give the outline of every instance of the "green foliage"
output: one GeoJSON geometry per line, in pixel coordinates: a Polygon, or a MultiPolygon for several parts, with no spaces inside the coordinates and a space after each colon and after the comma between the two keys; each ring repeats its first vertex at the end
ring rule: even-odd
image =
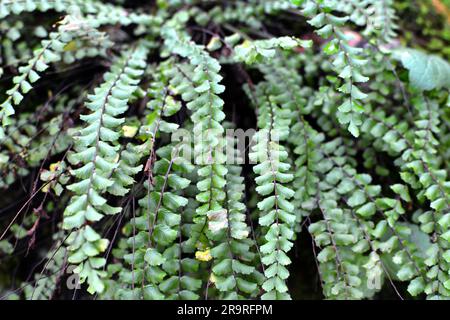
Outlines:
{"type": "MultiPolygon", "coordinates": [[[[0,115],[4,127],[10,124],[9,116],[13,115],[15,112],[13,105],[19,105],[22,101],[25,95],[33,89],[32,85],[40,79],[38,72],[43,72],[49,68],[49,64],[62,61],[62,54],[74,37],[92,36],[93,41],[98,42],[102,41],[103,35],[88,24],[71,16],[67,16],[62,22],[57,32],[53,32],[49,34],[48,39],[42,40],[41,44],[41,48],[35,51],[33,57],[28,61],[27,65],[18,68],[20,74],[13,78],[14,86],[6,92],[7,96],[6,100],[1,104],[0,115]]],[[[0,131],[0,139],[5,137],[3,127],[0,131]]],[[[104,45],[108,46],[108,41],[104,45]]],[[[82,58],[82,55],[77,58],[82,58]]]]}
{"type": "Polygon", "coordinates": [[[283,37],[279,38],[274,38],[267,40],[257,40],[252,42],[247,40],[242,43],[234,48],[235,52],[235,60],[240,61],[250,64],[257,62],[261,62],[265,60],[273,58],[276,54],[276,48],[281,48],[285,50],[290,50],[300,46],[306,48],[311,47],[312,43],[311,41],[305,41],[297,39],[290,37],[283,37]]]}
{"type": "Polygon", "coordinates": [[[359,137],[359,126],[362,124],[361,115],[364,109],[363,100],[368,96],[358,88],[357,84],[366,82],[370,79],[363,75],[361,71],[362,66],[367,62],[362,56],[364,50],[349,45],[349,38],[343,31],[342,26],[348,21],[348,17],[339,17],[329,12],[336,8],[338,1],[327,1],[323,3],[314,1],[307,1],[304,5],[303,14],[311,19],[307,22],[317,29],[318,35],[330,41],[322,48],[327,55],[333,56],[333,67],[339,78],[343,80],[342,85],[340,82],[336,83],[337,89],[339,92],[343,93],[345,97],[343,102],[338,109],[338,119],[343,124],[348,124],[348,129],[355,137],[359,137]]]}
{"type": "Polygon", "coordinates": [[[288,291],[285,281],[290,274],[286,266],[292,262],[287,255],[293,245],[291,241],[294,233],[293,228],[296,218],[293,213],[294,207],[290,200],[295,192],[285,185],[293,181],[293,175],[289,170],[291,165],[287,162],[288,153],[279,142],[287,139],[289,134],[290,116],[290,110],[281,108],[278,101],[283,98],[270,93],[270,89],[262,83],[256,89],[255,94],[262,99],[257,101],[258,125],[260,130],[254,137],[255,143],[249,156],[251,160],[255,162],[254,171],[257,175],[255,179],[257,186],[255,190],[261,196],[258,208],[260,212],[259,223],[263,229],[264,241],[260,248],[262,255],[261,261],[266,267],[265,272],[266,280],[262,287],[266,293],[261,298],[266,299],[284,299],[289,298],[288,291]]]}
{"type": "Polygon", "coordinates": [[[400,60],[405,68],[409,70],[409,76],[411,85],[421,90],[431,90],[444,88],[449,89],[450,87],[450,65],[444,60],[436,56],[431,56],[413,49],[409,49],[403,50],[397,53],[400,60]]]}
{"type": "Polygon", "coordinates": [[[82,165],[78,168],[70,172],[78,181],[66,187],[75,194],[71,199],[64,213],[63,229],[68,230],[76,230],[68,237],[69,263],[77,264],[81,282],[88,281],[89,287],[88,291],[101,293],[104,289],[101,279],[106,273],[96,270],[104,266],[106,259],[96,257],[107,248],[108,240],[103,238],[91,227],[87,223],[100,221],[104,215],[118,214],[122,209],[108,205],[102,194],[108,191],[113,194],[120,194],[114,184],[119,184],[119,188],[123,188],[130,184],[126,180],[132,178],[122,171],[125,166],[130,167],[128,163],[118,162],[118,142],[120,135],[117,129],[124,122],[124,118],[117,118],[128,109],[128,102],[131,96],[136,89],[145,67],[146,47],[142,44],[138,44],[136,48],[125,53],[113,65],[110,72],[104,75],[104,83],[95,89],[93,94],[89,95],[86,106],[92,113],[79,116],[86,123],[75,138],[74,152],[69,155],[69,160],[72,165],[82,165]]]}
{"type": "Polygon", "coordinates": [[[394,294],[402,298],[449,299],[450,295],[450,121],[448,22],[430,7],[430,1],[412,5],[407,1],[377,0],[152,1],[46,0],[0,0],[0,88],[0,190],[5,196],[0,197],[0,295],[6,299],[59,299],[71,298],[167,300],[228,299],[292,299],[318,297],[329,299],[376,299],[394,294]],[[18,267],[30,250],[37,252],[29,257],[39,268],[18,267]],[[18,269],[17,280],[8,275],[18,269]]]}

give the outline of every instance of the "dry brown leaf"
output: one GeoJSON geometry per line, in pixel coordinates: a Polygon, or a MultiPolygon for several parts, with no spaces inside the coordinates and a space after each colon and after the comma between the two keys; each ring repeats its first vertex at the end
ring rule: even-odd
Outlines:
{"type": "Polygon", "coordinates": [[[441,0],[432,0],[432,2],[437,12],[443,15],[447,18],[447,22],[450,23],[450,9],[444,4],[443,4],[441,0]]]}

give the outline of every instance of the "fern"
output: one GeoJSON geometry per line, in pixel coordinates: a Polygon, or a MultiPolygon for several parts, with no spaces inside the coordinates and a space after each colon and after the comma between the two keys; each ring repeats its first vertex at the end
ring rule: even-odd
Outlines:
{"type": "Polygon", "coordinates": [[[338,118],[341,123],[348,124],[348,129],[355,137],[359,137],[359,126],[362,124],[361,113],[364,109],[363,100],[368,96],[358,88],[357,83],[364,83],[370,80],[361,73],[361,67],[365,64],[365,60],[361,57],[362,53],[362,49],[353,47],[348,44],[348,36],[346,36],[341,28],[348,19],[347,17],[338,17],[328,12],[334,9],[337,2],[331,1],[320,4],[315,1],[307,1],[304,7],[303,13],[307,16],[312,18],[307,22],[319,30],[317,32],[322,38],[332,38],[324,48],[324,52],[329,55],[333,55],[333,66],[339,78],[343,79],[343,84],[339,86],[338,90],[347,96],[347,97],[338,109],[338,118]]]}
{"type": "Polygon", "coordinates": [[[101,239],[100,235],[86,223],[100,221],[105,214],[116,214],[122,209],[109,206],[106,199],[101,195],[114,183],[109,179],[109,172],[115,169],[118,153],[115,145],[120,136],[115,130],[124,120],[116,117],[125,112],[128,107],[127,103],[137,84],[145,66],[145,57],[147,53],[146,47],[142,44],[136,48],[124,54],[104,77],[105,82],[95,90],[93,95],[89,96],[87,107],[93,112],[80,118],[87,123],[76,138],[75,151],[69,158],[73,165],[84,164],[79,168],[73,170],[72,175],[81,180],[66,187],[75,193],[65,211],[65,218],[62,227],[67,230],[76,229],[68,239],[70,255],[68,261],[79,266],[77,271],[80,275],[80,279],[83,283],[86,278],[90,286],[88,291],[101,293],[104,287],[101,279],[105,273],[98,270],[106,261],[96,256],[105,250],[108,243],[108,239],[101,239]]]}
{"type": "Polygon", "coordinates": [[[448,23],[424,1],[415,3],[387,0],[274,0],[198,1],[0,0],[0,120],[0,213],[0,297],[7,299],[106,299],[157,300],[340,299],[446,299],[450,298],[449,105],[448,23]]]}
{"type": "Polygon", "coordinates": [[[262,298],[271,299],[280,299],[289,298],[285,281],[290,275],[286,267],[292,262],[286,254],[292,248],[293,226],[296,219],[292,212],[294,208],[290,200],[295,192],[284,184],[292,182],[293,176],[289,171],[290,165],[286,162],[288,155],[283,146],[279,144],[278,140],[285,140],[289,134],[290,110],[282,109],[276,104],[276,96],[269,95],[268,89],[263,83],[257,89],[257,95],[262,97],[263,101],[257,101],[258,105],[259,127],[263,130],[256,134],[256,143],[250,155],[251,159],[258,164],[253,169],[258,176],[254,179],[257,185],[256,192],[262,197],[258,205],[260,212],[259,224],[267,229],[264,232],[264,243],[261,247],[262,256],[262,263],[266,265],[265,274],[267,279],[263,285],[263,289],[267,292],[262,298]]]}

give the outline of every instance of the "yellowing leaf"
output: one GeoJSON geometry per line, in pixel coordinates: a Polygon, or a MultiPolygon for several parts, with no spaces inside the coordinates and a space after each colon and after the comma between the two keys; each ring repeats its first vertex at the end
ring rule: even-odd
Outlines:
{"type": "Polygon", "coordinates": [[[97,249],[101,252],[104,252],[107,248],[109,244],[109,240],[107,239],[101,239],[97,241],[96,244],[97,249]]]}
{"type": "Polygon", "coordinates": [[[206,262],[211,260],[212,258],[212,257],[210,253],[210,249],[208,249],[204,251],[197,251],[195,254],[195,256],[197,260],[206,262]]]}
{"type": "Polygon", "coordinates": [[[53,172],[58,171],[60,167],[61,162],[60,164],[60,162],[55,162],[57,163],[52,163],[49,168],[50,168],[50,171],[53,172]]]}
{"type": "Polygon", "coordinates": [[[43,193],[48,193],[50,189],[50,183],[49,183],[45,185],[41,190],[43,193]]]}
{"type": "Polygon", "coordinates": [[[64,51],[74,51],[78,48],[77,47],[76,41],[73,40],[71,41],[64,46],[64,51]]]}
{"type": "Polygon", "coordinates": [[[133,126],[128,126],[126,125],[122,127],[123,132],[125,137],[130,138],[131,138],[135,136],[138,130],[138,128],[133,126]]]}

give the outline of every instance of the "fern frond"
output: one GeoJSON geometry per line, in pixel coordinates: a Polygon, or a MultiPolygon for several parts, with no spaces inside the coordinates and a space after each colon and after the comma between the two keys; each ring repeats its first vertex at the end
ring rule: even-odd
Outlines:
{"type": "Polygon", "coordinates": [[[348,43],[349,37],[342,28],[349,17],[340,17],[333,15],[330,11],[336,8],[336,2],[329,1],[322,4],[313,0],[308,0],[304,5],[302,13],[311,19],[307,22],[319,30],[316,32],[322,37],[329,40],[323,49],[326,54],[333,56],[333,67],[339,77],[343,80],[344,84],[339,85],[338,91],[346,95],[344,102],[339,106],[337,115],[340,122],[348,125],[348,130],[356,137],[360,135],[359,128],[362,123],[362,119],[361,114],[364,110],[364,101],[368,95],[360,90],[357,84],[366,82],[370,79],[363,75],[362,68],[366,61],[363,57],[363,51],[361,48],[353,47],[348,43]]]}
{"type": "MultiPolygon", "coordinates": [[[[9,125],[10,121],[9,117],[15,113],[14,106],[18,106],[24,98],[24,95],[30,92],[33,88],[33,83],[37,82],[40,78],[39,72],[43,72],[49,68],[49,64],[57,62],[62,60],[62,56],[65,51],[66,46],[75,38],[82,37],[88,35],[93,36],[101,39],[102,37],[98,31],[81,20],[67,15],[59,27],[57,32],[50,33],[49,38],[42,41],[41,48],[35,51],[33,56],[25,66],[19,67],[19,74],[13,78],[14,86],[6,92],[7,96],[6,100],[0,105],[0,117],[3,126],[9,125]],[[75,24],[75,27],[71,26],[75,24]]],[[[0,139],[4,139],[4,129],[0,127],[0,139]]]]}
{"type": "Polygon", "coordinates": [[[293,245],[291,241],[294,235],[294,225],[297,217],[293,214],[294,206],[290,201],[295,192],[284,184],[290,183],[294,176],[289,172],[290,166],[287,162],[288,153],[283,146],[279,144],[279,140],[285,140],[289,134],[290,110],[281,108],[277,105],[275,96],[270,95],[266,84],[262,83],[257,88],[258,106],[257,104],[259,118],[258,125],[260,130],[255,135],[255,143],[249,156],[251,160],[258,164],[254,166],[254,171],[258,176],[254,179],[257,185],[256,192],[262,197],[258,205],[260,212],[259,224],[264,228],[264,243],[260,248],[262,255],[262,263],[266,265],[265,274],[267,279],[262,286],[266,292],[261,298],[266,299],[289,299],[285,282],[290,273],[286,267],[291,261],[287,254],[293,245]]]}
{"type": "MultiPolygon", "coordinates": [[[[207,233],[209,220],[218,215],[223,215],[227,211],[223,208],[226,195],[222,189],[226,183],[225,176],[228,170],[224,164],[226,159],[224,152],[225,140],[220,136],[225,132],[221,123],[225,116],[222,110],[223,101],[218,95],[224,91],[224,86],[219,83],[222,78],[219,74],[220,64],[213,58],[200,46],[193,43],[179,32],[174,29],[168,29],[165,38],[166,44],[172,52],[188,58],[194,69],[194,76],[192,82],[193,92],[188,96],[184,92],[180,92],[187,103],[188,109],[192,111],[191,118],[194,125],[193,130],[195,136],[201,136],[200,141],[196,141],[194,149],[194,162],[200,166],[197,172],[201,179],[196,183],[199,193],[195,199],[201,204],[196,210],[194,235],[192,239],[193,243],[200,242],[197,246],[201,249],[209,249],[214,241],[207,233]]],[[[233,286],[229,283],[219,287],[220,278],[216,278],[216,286],[221,291],[230,291],[233,286]]],[[[223,255],[216,255],[214,264],[217,265],[225,260],[223,255]]],[[[187,86],[182,89],[190,88],[187,86]]]]}
{"type": "MultiPolygon", "coordinates": [[[[421,229],[425,232],[433,234],[436,242],[428,252],[429,257],[425,262],[434,273],[429,273],[430,281],[426,288],[421,287],[430,297],[448,296],[448,290],[445,285],[447,278],[448,263],[442,258],[448,247],[449,224],[445,221],[449,220],[449,197],[445,190],[448,185],[446,178],[446,171],[438,168],[434,164],[433,158],[434,150],[433,143],[427,140],[427,127],[433,123],[426,120],[419,120],[418,124],[422,130],[412,134],[406,133],[408,126],[406,122],[399,121],[394,116],[387,118],[383,112],[377,112],[364,124],[365,130],[377,140],[375,147],[388,148],[388,151],[399,156],[398,164],[402,170],[400,174],[403,180],[413,188],[419,190],[418,197],[429,201],[431,210],[418,214],[419,219],[422,224],[421,229]]],[[[417,293],[419,289],[413,291],[417,293]]]]}
{"type": "Polygon", "coordinates": [[[79,181],[66,187],[75,193],[65,211],[64,216],[63,228],[67,230],[73,230],[67,242],[70,254],[68,259],[69,263],[77,265],[76,271],[80,276],[81,283],[87,280],[89,287],[89,292],[101,292],[105,289],[101,279],[105,276],[105,272],[98,270],[105,264],[106,259],[96,257],[107,248],[108,240],[103,238],[88,224],[102,219],[105,214],[115,214],[121,211],[121,208],[111,207],[102,195],[114,183],[108,178],[111,171],[117,167],[117,141],[120,136],[115,130],[125,120],[117,117],[125,112],[128,108],[127,104],[132,93],[136,90],[139,78],[143,73],[147,52],[145,45],[141,44],[136,48],[126,53],[111,67],[111,71],[105,74],[104,78],[105,82],[89,96],[86,105],[92,112],[87,115],[82,115],[81,118],[86,124],[75,139],[75,152],[68,158],[73,165],[83,164],[80,168],[74,169],[72,173],[79,181]]]}

